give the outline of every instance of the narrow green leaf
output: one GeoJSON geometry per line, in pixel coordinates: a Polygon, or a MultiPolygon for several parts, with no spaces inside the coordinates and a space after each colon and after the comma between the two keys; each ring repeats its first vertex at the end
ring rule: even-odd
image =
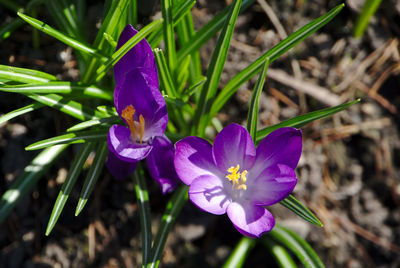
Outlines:
{"type": "Polygon", "coordinates": [[[29,165],[24,168],[24,170],[15,180],[10,186],[8,190],[2,195],[0,202],[0,223],[2,223],[7,217],[11,211],[18,203],[21,199],[24,196],[36,185],[40,178],[44,175],[51,165],[56,158],[66,149],[68,145],[58,145],[46,149],[39,153],[32,161],[29,165]]]}
{"type": "Polygon", "coordinates": [[[4,65],[0,65],[0,79],[7,81],[11,81],[23,83],[47,82],[56,80],[58,79],[54,76],[50,74],[43,72],[31,69],[15,67],[4,65]]]}
{"type": "Polygon", "coordinates": [[[256,140],[257,133],[258,113],[259,102],[259,98],[263,89],[267,72],[267,71],[269,64],[269,58],[266,58],[265,62],[258,78],[255,86],[252,93],[250,104],[248,112],[247,123],[247,129],[249,132],[251,136],[254,141],[256,140]]]}
{"type": "Polygon", "coordinates": [[[39,95],[37,94],[27,94],[28,97],[33,99],[36,101],[56,109],[64,113],[83,121],[96,118],[100,118],[104,117],[104,114],[98,111],[93,110],[87,107],[85,107],[80,103],[73,101],[56,94],[39,95]]]}
{"type": "Polygon", "coordinates": [[[361,12],[358,17],[354,28],[354,37],[362,37],[369,23],[370,18],[373,16],[380,5],[382,1],[383,0],[366,0],[361,11],[361,12]]]}
{"type": "Polygon", "coordinates": [[[157,65],[158,69],[159,76],[161,87],[166,90],[165,91],[168,96],[172,98],[176,98],[177,96],[177,92],[176,92],[172,77],[169,71],[170,70],[167,65],[164,56],[163,51],[158,48],[156,48],[153,50],[157,65]]]}
{"type": "Polygon", "coordinates": [[[91,167],[85,180],[75,212],[75,216],[78,216],[86,204],[100,175],[104,165],[107,156],[108,150],[107,142],[102,142],[96,150],[96,154],[91,167]]]}
{"type": "Polygon", "coordinates": [[[207,81],[207,77],[201,76],[198,80],[193,83],[185,92],[184,90],[185,97],[188,98],[196,92],[203,84],[207,81]]]}
{"type": "Polygon", "coordinates": [[[103,106],[98,106],[97,109],[99,111],[103,114],[103,117],[116,116],[118,116],[118,114],[115,107],[113,106],[109,106],[101,105],[103,106]]]}
{"type": "Polygon", "coordinates": [[[119,116],[109,116],[111,117],[107,117],[98,119],[94,119],[82,122],[75,125],[67,129],[67,132],[75,131],[79,131],[93,126],[104,125],[106,125],[114,123],[122,123],[122,121],[119,116]]]}
{"type": "Polygon", "coordinates": [[[162,16],[164,20],[163,27],[164,38],[165,48],[167,56],[167,62],[169,69],[175,77],[175,70],[177,63],[175,43],[175,36],[173,20],[172,13],[172,0],[161,0],[161,6],[162,16]]]}
{"type": "Polygon", "coordinates": [[[153,244],[151,262],[150,260],[147,266],[149,268],[153,268],[158,267],[167,238],[170,231],[173,225],[183,206],[188,198],[188,186],[184,185],[176,189],[173,195],[166,205],[166,208],[161,220],[161,223],[157,233],[153,244]]]}
{"type": "Polygon", "coordinates": [[[103,35],[106,40],[113,49],[114,51],[117,45],[117,41],[114,40],[111,35],[110,35],[105,32],[104,33],[103,35]]]}
{"type": "Polygon", "coordinates": [[[302,238],[298,235],[292,231],[277,224],[267,235],[274,239],[276,241],[292,251],[306,268],[324,268],[324,265],[318,256],[308,243],[302,238]]]}
{"type": "Polygon", "coordinates": [[[243,236],[242,238],[236,246],[232,253],[230,255],[228,259],[223,266],[225,268],[238,268],[242,267],[247,257],[251,250],[255,245],[256,244],[256,240],[243,236]]]}
{"type": "Polygon", "coordinates": [[[135,190],[138,206],[140,220],[142,243],[142,267],[145,267],[150,259],[151,255],[152,236],[151,225],[151,213],[149,201],[149,194],[147,188],[143,170],[141,167],[140,162],[139,165],[136,169],[133,177],[133,181],[135,185],[135,190]]]}
{"type": "Polygon", "coordinates": [[[207,124],[208,115],[212,102],[217,91],[219,82],[226,59],[234,29],[236,20],[240,11],[242,0],[236,0],[232,5],[229,15],[221,32],[217,42],[216,47],[212,55],[210,63],[208,67],[206,76],[207,80],[202,88],[194,120],[194,125],[196,129],[193,134],[198,134],[199,136],[203,136],[207,124]]]}
{"type": "Polygon", "coordinates": [[[1,42],[9,37],[11,34],[12,33],[22,25],[24,24],[24,21],[22,19],[18,18],[14,18],[11,22],[5,24],[0,27],[0,42],[1,42]]]}
{"type": "Polygon", "coordinates": [[[30,145],[25,148],[27,150],[36,150],[41,149],[55,145],[62,144],[69,144],[82,143],[92,141],[104,141],[107,137],[108,129],[102,129],[100,130],[96,130],[76,132],[72,132],[58,136],[47,139],[34,143],[30,145]]]}
{"type": "Polygon", "coordinates": [[[49,220],[47,226],[45,235],[48,236],[51,232],[55,225],[66,203],[74,185],[78,177],[82,170],[84,164],[90,153],[93,149],[95,144],[90,142],[89,143],[85,143],[75,157],[70,168],[66,179],[62,186],[55,203],[49,220]]]}
{"type": "Polygon", "coordinates": [[[189,68],[191,61],[191,56],[189,56],[180,64],[179,65],[179,72],[177,72],[176,79],[177,91],[181,94],[186,84],[189,77],[189,68]]]}
{"type": "Polygon", "coordinates": [[[288,252],[284,247],[280,245],[271,238],[269,236],[265,236],[262,240],[263,244],[269,249],[269,251],[274,258],[280,268],[297,268],[296,264],[288,252]]]}
{"type": "MultiPolygon", "coordinates": [[[[178,63],[187,56],[198,50],[221,29],[227,20],[232,6],[228,6],[218,14],[208,23],[204,26],[194,35],[191,37],[190,41],[186,42],[186,46],[181,48],[177,55],[178,57],[178,63]]],[[[254,3],[257,0],[244,0],[241,7],[241,12],[242,12],[254,3]]]]}
{"type": "Polygon", "coordinates": [[[102,60],[107,60],[100,52],[86,44],[68,36],[62,33],[43,22],[19,12],[17,14],[25,21],[32,26],[37,29],[43,32],[72,47],[78,50],[91,56],[96,57],[102,60]]]}
{"type": "Polygon", "coordinates": [[[93,86],[86,86],[71,82],[57,81],[58,82],[35,83],[26,84],[20,85],[15,85],[0,87],[0,91],[10,92],[17,93],[29,93],[48,94],[52,93],[65,94],[76,92],[80,93],[86,96],[95,97],[107,100],[113,100],[113,92],[106,90],[93,86]]]}
{"type": "Polygon", "coordinates": [[[345,4],[342,4],[337,6],[324,15],[312,21],[292,34],[268,51],[247,67],[234,76],[222,90],[213,103],[210,114],[210,119],[215,116],[228,100],[238,89],[241,85],[247,81],[257,73],[264,63],[265,59],[269,57],[271,63],[287,51],[292,48],[307,37],[325,25],[337,15],[341,11],[345,4]]]}
{"type": "Polygon", "coordinates": [[[130,39],[120,48],[111,56],[111,58],[104,63],[98,68],[97,73],[96,81],[100,81],[101,79],[111,67],[117,63],[125,54],[139,42],[143,39],[154,30],[163,22],[163,18],[160,18],[147,25],[135,35],[130,39]]]}
{"type": "Polygon", "coordinates": [[[280,202],[280,204],[291,210],[293,212],[305,220],[319,227],[322,227],[323,225],[319,219],[305,206],[291,195],[289,195],[289,196],[280,202]]]}
{"type": "Polygon", "coordinates": [[[9,120],[18,116],[35,110],[40,108],[44,106],[43,104],[39,103],[35,103],[28,105],[18,109],[10,112],[0,117],[0,125],[1,125],[9,120]]]}
{"type": "Polygon", "coordinates": [[[307,113],[284,121],[275,125],[262,129],[257,132],[257,144],[270,133],[275,130],[284,127],[292,127],[299,128],[313,121],[332,115],[345,109],[356,103],[360,102],[362,100],[357,98],[357,100],[336,106],[307,113]]]}

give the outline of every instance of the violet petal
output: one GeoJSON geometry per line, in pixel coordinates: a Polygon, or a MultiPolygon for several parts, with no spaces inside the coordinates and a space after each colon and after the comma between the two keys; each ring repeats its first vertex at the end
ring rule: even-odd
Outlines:
{"type": "Polygon", "coordinates": [[[151,152],[152,146],[145,144],[138,144],[132,141],[130,131],[127,127],[119,125],[112,125],[109,130],[107,140],[109,149],[115,156],[124,161],[129,162],[136,162],[141,160],[145,158],[151,152]]]}
{"type": "MultiPolygon", "coordinates": [[[[157,70],[154,55],[150,46],[146,39],[143,39],[131,49],[115,64],[114,69],[114,75],[116,83],[127,73],[132,70],[138,67],[142,67],[150,69],[157,77],[157,70]]],[[[134,29],[132,25],[127,25],[121,33],[119,37],[118,43],[116,49],[117,50],[121,47],[131,38],[139,32],[135,29],[134,29]]]]}
{"type": "Polygon", "coordinates": [[[122,180],[126,178],[133,173],[137,165],[137,162],[127,162],[122,160],[117,157],[111,152],[109,152],[106,163],[107,168],[114,178],[119,179],[117,180],[122,180]]]}
{"type": "MultiPolygon", "coordinates": [[[[212,157],[212,151],[210,143],[203,139],[194,136],[190,136],[182,139],[175,144],[175,152],[174,163],[176,171],[180,179],[187,185],[189,185],[197,178],[204,175],[210,175],[215,174],[217,170],[212,157]]],[[[221,176],[224,174],[220,174],[221,176]]]]}
{"type": "Polygon", "coordinates": [[[150,175],[160,184],[163,195],[164,194],[173,190],[178,182],[178,177],[175,171],[174,166],[174,149],[173,145],[170,140],[166,137],[160,137],[162,136],[153,138],[152,144],[153,148],[147,157],[146,160],[150,175]]]}
{"type": "Polygon", "coordinates": [[[189,197],[192,203],[193,203],[201,209],[208,212],[213,214],[220,215],[225,213],[227,208],[231,201],[228,197],[223,186],[222,181],[218,177],[211,175],[204,175],[197,178],[191,183],[189,190],[189,197]]]}
{"type": "Polygon", "coordinates": [[[251,237],[256,237],[258,238],[264,233],[271,231],[275,224],[275,220],[272,214],[266,209],[260,206],[255,206],[248,203],[244,204],[240,204],[235,201],[228,206],[227,210],[227,214],[237,230],[244,235],[251,237]]]}
{"type": "Polygon", "coordinates": [[[216,136],[212,149],[213,156],[216,164],[221,171],[222,172],[226,172],[230,167],[240,165],[240,169],[250,169],[253,165],[256,153],[255,147],[250,135],[245,128],[237,124],[234,123],[227,126],[216,136]]]}

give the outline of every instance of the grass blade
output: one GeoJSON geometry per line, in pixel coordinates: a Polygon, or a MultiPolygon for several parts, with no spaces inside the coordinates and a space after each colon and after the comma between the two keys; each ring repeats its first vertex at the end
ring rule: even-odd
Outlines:
{"type": "Polygon", "coordinates": [[[149,201],[149,196],[146,184],[143,170],[139,164],[134,174],[133,179],[135,186],[135,191],[137,200],[140,219],[141,232],[142,242],[142,267],[145,267],[150,259],[151,255],[152,236],[151,225],[151,213],[149,201]]]}
{"type": "Polygon", "coordinates": [[[280,245],[268,236],[267,236],[262,239],[263,244],[269,249],[269,251],[274,258],[280,268],[296,268],[298,267],[290,255],[284,247],[280,245]]]}
{"type": "Polygon", "coordinates": [[[188,98],[199,90],[199,89],[207,80],[207,78],[203,76],[199,76],[201,77],[192,84],[188,89],[183,92],[186,99],[186,102],[188,98]]]}
{"type": "Polygon", "coordinates": [[[33,99],[36,101],[51,107],[71,116],[78,119],[83,121],[96,118],[100,118],[104,117],[104,114],[98,111],[93,110],[87,107],[85,107],[80,103],[68,99],[56,94],[39,95],[37,94],[27,94],[28,97],[33,99]]]}
{"type": "Polygon", "coordinates": [[[66,94],[76,92],[86,96],[94,97],[107,100],[113,100],[113,92],[106,90],[93,86],[89,86],[81,85],[76,83],[60,81],[55,82],[25,84],[21,85],[15,85],[0,87],[0,91],[18,93],[25,93],[46,94],[57,93],[62,94],[66,94]]]}
{"type": "Polygon", "coordinates": [[[104,126],[114,123],[121,123],[122,125],[122,121],[119,116],[112,116],[103,118],[98,119],[94,119],[82,122],[75,125],[67,129],[67,132],[75,131],[79,131],[83,129],[89,128],[89,127],[101,125],[104,126]]]}
{"type": "Polygon", "coordinates": [[[382,1],[383,0],[366,0],[361,11],[361,12],[358,17],[354,28],[354,37],[362,37],[369,23],[371,16],[373,16],[380,5],[382,1]]]}
{"type": "Polygon", "coordinates": [[[68,36],[62,33],[43,22],[19,12],[17,14],[25,21],[32,26],[37,29],[49,35],[79,51],[91,56],[98,58],[102,60],[107,60],[100,52],[86,44],[68,36]]]}
{"type": "Polygon", "coordinates": [[[247,129],[249,132],[251,136],[254,141],[256,140],[257,133],[258,113],[259,102],[259,98],[263,89],[269,64],[269,58],[266,58],[265,62],[261,71],[258,79],[252,93],[250,104],[248,112],[247,125],[247,129]]]}
{"type": "Polygon", "coordinates": [[[69,144],[82,143],[90,141],[101,141],[107,138],[108,129],[103,129],[99,130],[96,130],[76,132],[72,132],[58,136],[47,139],[34,143],[30,145],[25,148],[27,150],[36,150],[41,149],[55,145],[60,144],[69,144]]]}
{"type": "Polygon", "coordinates": [[[75,212],[75,216],[78,216],[84,207],[88,200],[91,194],[99,176],[100,176],[102,170],[107,156],[108,150],[107,142],[102,142],[96,150],[96,154],[91,167],[85,180],[75,212]]]}
{"type": "Polygon", "coordinates": [[[149,268],[153,268],[158,267],[167,238],[170,231],[173,225],[183,206],[188,198],[188,186],[183,185],[175,191],[173,195],[166,205],[166,209],[162,217],[161,223],[153,244],[152,253],[152,257],[147,266],[149,268]]]}
{"type": "Polygon", "coordinates": [[[164,20],[163,26],[164,40],[165,48],[167,56],[167,62],[170,72],[172,72],[173,78],[175,78],[175,70],[177,63],[175,43],[175,36],[173,20],[172,13],[172,0],[161,0],[161,6],[162,16],[164,20]]]}
{"type": "Polygon", "coordinates": [[[298,235],[292,231],[288,229],[278,225],[276,225],[272,231],[268,233],[268,237],[269,236],[279,243],[282,244],[293,252],[304,266],[308,268],[324,268],[324,265],[318,256],[308,243],[302,238],[298,235]]]}
{"type": "Polygon", "coordinates": [[[289,119],[275,125],[262,129],[257,132],[257,138],[256,142],[257,144],[270,133],[275,130],[284,127],[292,127],[299,128],[311,122],[325,117],[330,116],[347,108],[361,101],[361,99],[357,99],[357,100],[329,108],[323,109],[316,111],[311,112],[289,119]]]}
{"type": "Polygon", "coordinates": [[[55,225],[68,199],[70,193],[82,169],[84,164],[90,153],[93,149],[95,144],[90,142],[83,145],[80,150],[74,158],[73,162],[69,171],[66,179],[62,186],[55,203],[49,220],[47,226],[45,235],[48,236],[51,232],[55,225]]]}
{"type": "Polygon", "coordinates": [[[126,53],[149,34],[157,28],[163,21],[162,17],[161,19],[156,20],[146,26],[130,39],[118,50],[113,54],[109,60],[108,60],[98,68],[97,73],[96,82],[101,80],[101,79],[111,67],[117,63],[119,59],[123,57],[126,53]]]}
{"type": "Polygon", "coordinates": [[[68,145],[58,145],[46,149],[39,153],[17,178],[10,186],[8,190],[2,195],[0,202],[0,223],[2,223],[7,217],[13,208],[17,205],[21,198],[27,194],[37,183],[42,176],[49,168],[55,159],[66,149],[68,145]]]}
{"type": "Polygon", "coordinates": [[[242,1],[243,0],[235,0],[231,7],[229,15],[217,41],[216,47],[212,55],[210,63],[208,67],[206,76],[207,80],[202,88],[193,124],[198,129],[193,132],[199,135],[203,137],[205,128],[208,122],[207,123],[209,109],[217,91],[220,78],[226,59],[229,48],[231,38],[233,34],[235,23],[239,13],[242,1]]]}
{"type": "Polygon", "coordinates": [[[156,48],[153,50],[157,65],[159,74],[159,79],[161,83],[162,88],[164,88],[167,95],[172,98],[176,98],[178,96],[177,95],[173,81],[173,79],[169,71],[170,70],[167,66],[167,64],[165,60],[163,52],[158,48],[156,48]]]}
{"type": "Polygon", "coordinates": [[[322,227],[323,225],[319,219],[305,206],[296,199],[291,195],[289,195],[289,196],[280,202],[280,204],[291,210],[293,212],[305,220],[319,227],[322,227]]]}
{"type": "Polygon", "coordinates": [[[30,83],[47,82],[56,80],[58,79],[54,76],[50,74],[43,72],[31,69],[15,67],[4,65],[0,65],[0,79],[4,81],[12,81],[22,83],[30,83]]]}
{"type": "Polygon", "coordinates": [[[10,112],[0,117],[0,125],[1,125],[9,120],[18,116],[35,110],[40,108],[44,106],[43,104],[39,103],[34,103],[18,109],[10,112]]]}
{"type": "Polygon", "coordinates": [[[224,263],[223,268],[237,268],[242,267],[247,257],[251,250],[255,245],[256,244],[256,240],[243,236],[242,238],[236,246],[232,253],[230,255],[227,261],[224,263]]]}
{"type": "Polygon", "coordinates": [[[270,58],[270,63],[271,63],[287,51],[292,48],[307,37],[325,25],[330,21],[341,11],[345,4],[342,4],[337,6],[324,15],[312,21],[292,34],[268,51],[247,67],[241,71],[231,80],[227,84],[222,90],[211,107],[210,118],[214,117],[225,104],[228,99],[234,94],[241,85],[255,75],[263,65],[266,58],[270,58]]]}

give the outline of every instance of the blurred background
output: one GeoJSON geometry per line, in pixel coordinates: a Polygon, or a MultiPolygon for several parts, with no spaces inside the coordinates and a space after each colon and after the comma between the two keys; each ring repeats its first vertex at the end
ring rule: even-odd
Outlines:
{"type": "MultiPolygon", "coordinates": [[[[323,28],[277,60],[270,66],[260,104],[259,129],[297,115],[361,98],[361,102],[330,118],[317,121],[303,127],[303,152],[297,171],[299,182],[293,195],[308,206],[324,224],[323,228],[313,226],[280,205],[271,208],[279,223],[297,232],[311,244],[327,267],[400,267],[400,115],[400,56],[399,52],[400,20],[400,0],[383,0],[363,33],[357,32],[355,26],[365,0],[348,0],[342,12],[323,28]]],[[[24,198],[0,228],[0,267],[137,267],[141,262],[140,228],[133,183],[129,180],[122,182],[114,180],[105,169],[88,204],[78,218],[73,215],[83,180],[79,179],[67,205],[50,237],[43,236],[52,208],[78,145],[69,148],[29,195],[24,198]]],[[[308,22],[322,15],[343,1],[309,0],[259,0],[239,16],[221,83],[221,88],[238,72],[280,41],[308,22]]],[[[227,218],[209,215],[187,202],[168,240],[161,267],[220,267],[241,237],[227,218]]],[[[26,152],[24,148],[35,141],[61,134],[74,123],[72,119],[49,108],[43,108],[35,112],[26,114],[0,126],[0,194],[4,191],[38,152],[26,152]]],[[[79,81],[79,73],[76,59],[70,48],[46,35],[32,32],[32,28],[24,24],[0,44],[0,64],[35,69],[50,73],[63,80],[79,81]]],[[[243,85],[217,117],[224,126],[233,121],[244,125],[255,79],[243,85]]],[[[197,30],[232,1],[211,1],[199,0],[192,11],[197,30]]],[[[148,180],[155,232],[169,195],[163,196],[155,182],[148,180]]],[[[87,1],[87,32],[92,39],[103,13],[103,1],[87,1]]],[[[138,1],[140,15],[139,28],[161,15],[158,1],[138,1]]],[[[252,252],[244,267],[274,267],[273,259],[262,246],[258,245],[252,252]]],[[[16,94],[0,93],[0,115],[30,103],[29,99],[16,94]]],[[[216,37],[203,47],[201,55],[205,71],[216,42],[216,37]]],[[[15,17],[15,13],[0,5],[0,23],[4,25],[15,17]]],[[[55,26],[44,4],[37,8],[37,17],[51,25],[55,26]]]]}

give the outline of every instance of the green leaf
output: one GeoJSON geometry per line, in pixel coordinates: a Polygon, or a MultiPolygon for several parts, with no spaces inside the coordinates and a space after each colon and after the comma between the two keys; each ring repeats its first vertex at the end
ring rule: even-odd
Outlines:
{"type": "Polygon", "coordinates": [[[256,140],[257,133],[258,113],[259,102],[259,98],[263,89],[267,72],[267,71],[269,64],[269,58],[266,58],[265,63],[261,71],[258,79],[252,93],[250,104],[248,112],[247,123],[247,129],[249,132],[251,136],[254,141],[256,140]]]}
{"type": "Polygon", "coordinates": [[[231,38],[233,34],[235,23],[241,7],[242,0],[235,0],[232,6],[225,24],[220,34],[214,51],[212,55],[210,63],[208,67],[206,76],[207,80],[202,88],[193,124],[197,129],[193,132],[200,136],[203,136],[207,123],[209,109],[217,91],[219,82],[226,59],[229,48],[231,38]]]}
{"type": "Polygon", "coordinates": [[[6,39],[18,28],[25,23],[24,22],[22,19],[18,18],[14,18],[12,21],[0,27],[0,42],[1,42],[6,39]]]}
{"type": "Polygon", "coordinates": [[[186,101],[192,95],[207,81],[207,77],[202,76],[192,84],[188,89],[183,92],[185,96],[183,97],[186,97],[186,101]]]}
{"type": "Polygon", "coordinates": [[[289,195],[289,196],[280,202],[280,204],[291,210],[293,212],[305,220],[319,227],[322,227],[323,225],[319,219],[305,206],[296,199],[291,195],[289,195]]]}
{"type": "Polygon", "coordinates": [[[263,244],[269,249],[269,251],[274,258],[280,268],[297,268],[296,264],[288,252],[284,247],[280,245],[271,238],[269,236],[265,236],[262,240],[263,244]]]}
{"type": "Polygon", "coordinates": [[[75,49],[91,56],[96,57],[102,60],[107,60],[100,52],[86,44],[68,36],[62,33],[43,22],[19,12],[17,14],[25,21],[32,26],[46,34],[47,34],[68,45],[75,49]]]}
{"type": "Polygon", "coordinates": [[[292,251],[306,268],[324,268],[324,265],[318,256],[308,243],[302,238],[298,235],[292,231],[279,225],[277,225],[266,235],[272,238],[276,241],[292,251]]]}
{"type": "Polygon", "coordinates": [[[160,226],[157,233],[153,244],[152,253],[152,257],[147,266],[149,268],[153,268],[158,267],[168,235],[172,227],[175,222],[177,217],[188,198],[188,186],[184,185],[176,189],[171,198],[168,202],[164,213],[162,217],[160,226]]]}
{"type": "Polygon", "coordinates": [[[312,21],[292,34],[268,51],[247,67],[234,76],[234,78],[230,80],[217,97],[211,108],[210,115],[210,119],[215,116],[233,94],[237,91],[240,86],[256,74],[263,65],[266,58],[270,58],[270,63],[271,63],[287,51],[292,48],[307,37],[322,27],[335,17],[340,12],[344,6],[343,4],[337,6],[324,15],[312,21]]]}
{"type": "Polygon", "coordinates": [[[67,129],[67,132],[75,131],[79,131],[93,126],[97,126],[101,124],[105,124],[106,125],[114,123],[122,123],[122,121],[119,116],[109,116],[111,117],[107,117],[98,119],[94,119],[82,122],[75,125],[67,129]]]}
{"type": "Polygon", "coordinates": [[[177,63],[175,43],[175,36],[173,19],[172,14],[172,0],[161,0],[161,6],[162,16],[164,20],[163,27],[164,41],[167,58],[167,62],[169,69],[172,73],[175,78],[175,70],[177,63]]]}
{"type": "Polygon", "coordinates": [[[90,142],[83,145],[80,150],[74,158],[66,179],[62,186],[55,203],[47,226],[45,235],[48,236],[51,232],[55,225],[66,203],[74,185],[78,177],[82,170],[84,164],[89,155],[93,149],[95,144],[90,142]]]}
{"type": "Polygon", "coordinates": [[[370,18],[373,16],[380,5],[382,1],[383,0],[366,0],[361,11],[361,12],[358,17],[354,28],[354,37],[362,37],[369,23],[370,18]]]}
{"type": "Polygon", "coordinates": [[[83,121],[90,119],[99,118],[105,117],[104,114],[98,111],[96,111],[84,106],[80,103],[73,101],[56,94],[39,95],[37,94],[29,94],[26,96],[33,99],[36,101],[51,107],[71,116],[83,121]]]}
{"type": "Polygon", "coordinates": [[[18,116],[35,110],[40,108],[44,106],[43,104],[39,103],[34,103],[18,109],[10,112],[0,117],[0,125],[1,125],[9,120],[18,116]]]}
{"type": "Polygon", "coordinates": [[[97,149],[96,154],[91,167],[85,180],[75,212],[75,216],[78,216],[86,204],[100,175],[104,165],[107,156],[108,150],[107,142],[102,142],[97,149]]]}
{"type": "Polygon", "coordinates": [[[113,92],[106,90],[93,86],[89,86],[81,85],[76,83],[60,81],[55,82],[37,83],[24,84],[22,85],[15,85],[0,87],[0,91],[10,92],[17,93],[33,93],[46,94],[53,93],[66,94],[70,93],[77,92],[85,96],[95,97],[107,100],[113,100],[113,92]]]}
{"type": "Polygon", "coordinates": [[[323,118],[332,115],[345,109],[356,103],[360,102],[361,99],[357,99],[357,100],[329,108],[307,113],[284,121],[275,125],[262,129],[257,132],[257,144],[270,133],[275,130],[284,127],[292,127],[299,128],[315,120],[323,118]]]}
{"type": "Polygon", "coordinates": [[[11,81],[23,83],[30,83],[47,82],[56,80],[58,79],[54,76],[50,74],[43,72],[31,69],[14,67],[5,65],[0,65],[0,78],[4,81],[11,81]]]}
{"type": "Polygon", "coordinates": [[[159,74],[159,78],[161,86],[165,91],[168,96],[172,98],[176,98],[177,96],[177,92],[176,92],[172,77],[170,73],[164,57],[164,55],[161,49],[157,48],[153,50],[157,65],[159,74]]]}
{"type": "Polygon", "coordinates": [[[25,148],[27,150],[36,150],[41,149],[55,145],[62,144],[69,144],[82,143],[90,141],[103,141],[107,138],[108,128],[106,129],[96,130],[76,132],[72,132],[58,136],[47,139],[34,143],[30,145],[25,148]]]}
{"type": "Polygon", "coordinates": [[[140,221],[141,230],[142,246],[142,267],[146,266],[151,257],[152,234],[151,227],[151,213],[149,201],[149,194],[147,188],[143,170],[139,162],[139,167],[137,167],[133,177],[133,181],[135,185],[135,190],[138,206],[140,221]]]}
{"type": "Polygon", "coordinates": [[[223,267],[224,268],[237,268],[242,267],[247,257],[251,250],[255,245],[256,244],[256,240],[243,236],[242,238],[236,246],[232,253],[230,255],[228,259],[225,263],[223,267]]]}
{"type": "Polygon", "coordinates": [[[111,67],[115,65],[126,53],[149,34],[153,31],[163,22],[163,18],[160,18],[147,25],[135,35],[130,39],[120,48],[112,55],[110,59],[103,63],[98,69],[96,73],[97,73],[96,82],[101,80],[101,79],[111,67]]]}
{"type": "Polygon", "coordinates": [[[0,202],[0,224],[4,221],[11,211],[18,203],[21,199],[24,196],[36,185],[40,178],[44,175],[51,165],[56,158],[67,148],[67,145],[61,145],[48,148],[39,153],[32,161],[29,165],[24,168],[24,170],[15,180],[10,186],[8,190],[2,195],[0,202]]]}

